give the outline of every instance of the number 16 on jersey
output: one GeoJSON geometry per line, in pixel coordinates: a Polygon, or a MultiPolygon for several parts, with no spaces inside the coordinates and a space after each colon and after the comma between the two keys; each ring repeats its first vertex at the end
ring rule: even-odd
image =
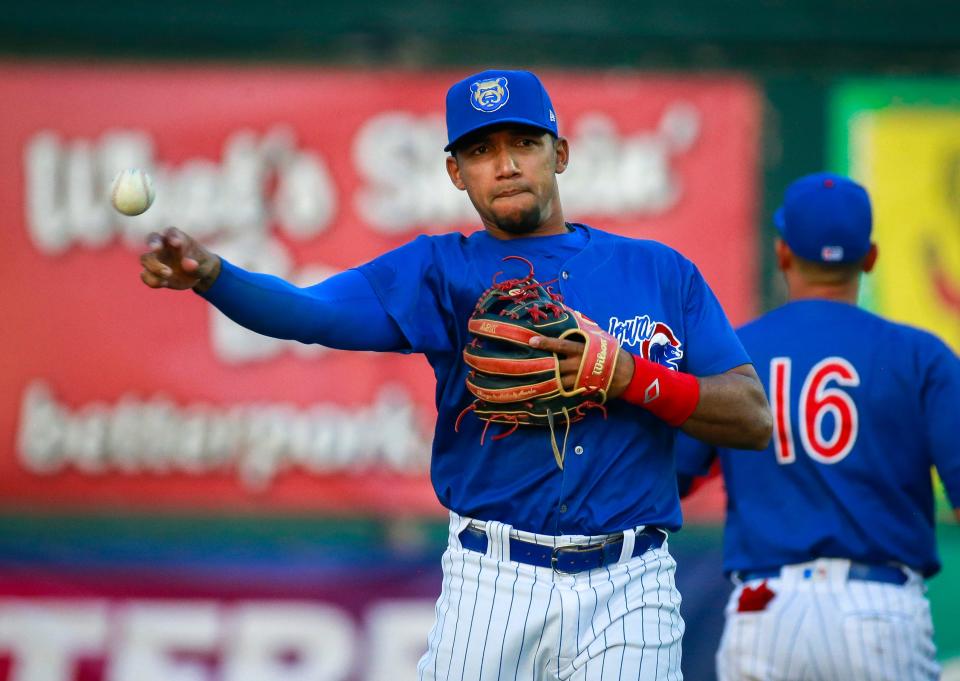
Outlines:
{"type": "MultiPolygon", "coordinates": [[[[860,382],[859,374],[850,362],[838,355],[823,359],[814,365],[803,380],[796,412],[800,443],[808,456],[821,463],[834,464],[844,459],[851,451],[856,441],[858,430],[858,413],[856,403],[844,388],[857,387],[860,382]]],[[[777,461],[782,464],[792,464],[796,459],[793,418],[794,407],[791,403],[792,362],[790,357],[775,357],[770,362],[770,398],[774,421],[774,444],[777,461]]]]}

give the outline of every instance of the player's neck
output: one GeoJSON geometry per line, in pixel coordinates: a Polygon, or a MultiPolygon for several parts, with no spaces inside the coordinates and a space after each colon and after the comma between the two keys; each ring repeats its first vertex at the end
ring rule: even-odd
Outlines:
{"type": "Polygon", "coordinates": [[[857,303],[859,291],[859,280],[836,284],[813,283],[800,280],[788,281],[788,301],[812,299],[821,299],[846,303],[853,305],[857,303]]]}

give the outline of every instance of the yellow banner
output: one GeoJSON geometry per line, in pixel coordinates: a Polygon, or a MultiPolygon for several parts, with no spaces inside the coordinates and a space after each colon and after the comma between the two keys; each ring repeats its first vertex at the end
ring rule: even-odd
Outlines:
{"type": "Polygon", "coordinates": [[[863,181],[870,191],[874,212],[874,235],[880,254],[875,274],[866,281],[868,304],[877,312],[891,319],[930,330],[952,346],[955,351],[960,351],[960,109],[893,106],[886,109],[860,112],[849,121],[851,174],[863,181]]]}

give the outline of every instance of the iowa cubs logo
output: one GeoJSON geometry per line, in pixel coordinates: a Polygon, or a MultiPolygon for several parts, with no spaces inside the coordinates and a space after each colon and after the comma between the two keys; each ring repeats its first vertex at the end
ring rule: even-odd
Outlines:
{"type": "Polygon", "coordinates": [[[473,82],[470,87],[471,91],[470,100],[471,104],[476,110],[484,112],[494,112],[506,104],[509,98],[509,91],[507,87],[507,79],[503,77],[473,82]]]}
{"type": "Polygon", "coordinates": [[[678,362],[683,356],[682,343],[668,324],[652,320],[647,314],[626,320],[621,320],[615,317],[610,319],[608,333],[617,338],[621,346],[636,348],[641,357],[675,370],[679,370],[678,362]]]}

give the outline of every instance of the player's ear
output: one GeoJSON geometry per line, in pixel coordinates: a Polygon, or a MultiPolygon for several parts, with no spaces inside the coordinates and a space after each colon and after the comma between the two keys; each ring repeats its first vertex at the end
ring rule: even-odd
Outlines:
{"type": "Polygon", "coordinates": [[[462,180],[459,166],[454,152],[446,158],[446,167],[449,177],[456,188],[462,191],[466,189],[465,185],[462,180]]]}
{"type": "Polygon", "coordinates": [[[862,267],[863,272],[868,273],[872,271],[875,266],[878,256],[878,248],[876,244],[872,242],[869,250],[864,259],[862,267]]]}
{"type": "Polygon", "coordinates": [[[567,139],[563,137],[560,137],[555,140],[554,145],[556,156],[556,168],[555,172],[559,174],[564,172],[569,162],[569,145],[567,139]]]}
{"type": "Polygon", "coordinates": [[[793,256],[792,252],[783,240],[779,238],[776,238],[774,243],[775,253],[778,269],[782,271],[786,271],[792,266],[793,256]]]}

